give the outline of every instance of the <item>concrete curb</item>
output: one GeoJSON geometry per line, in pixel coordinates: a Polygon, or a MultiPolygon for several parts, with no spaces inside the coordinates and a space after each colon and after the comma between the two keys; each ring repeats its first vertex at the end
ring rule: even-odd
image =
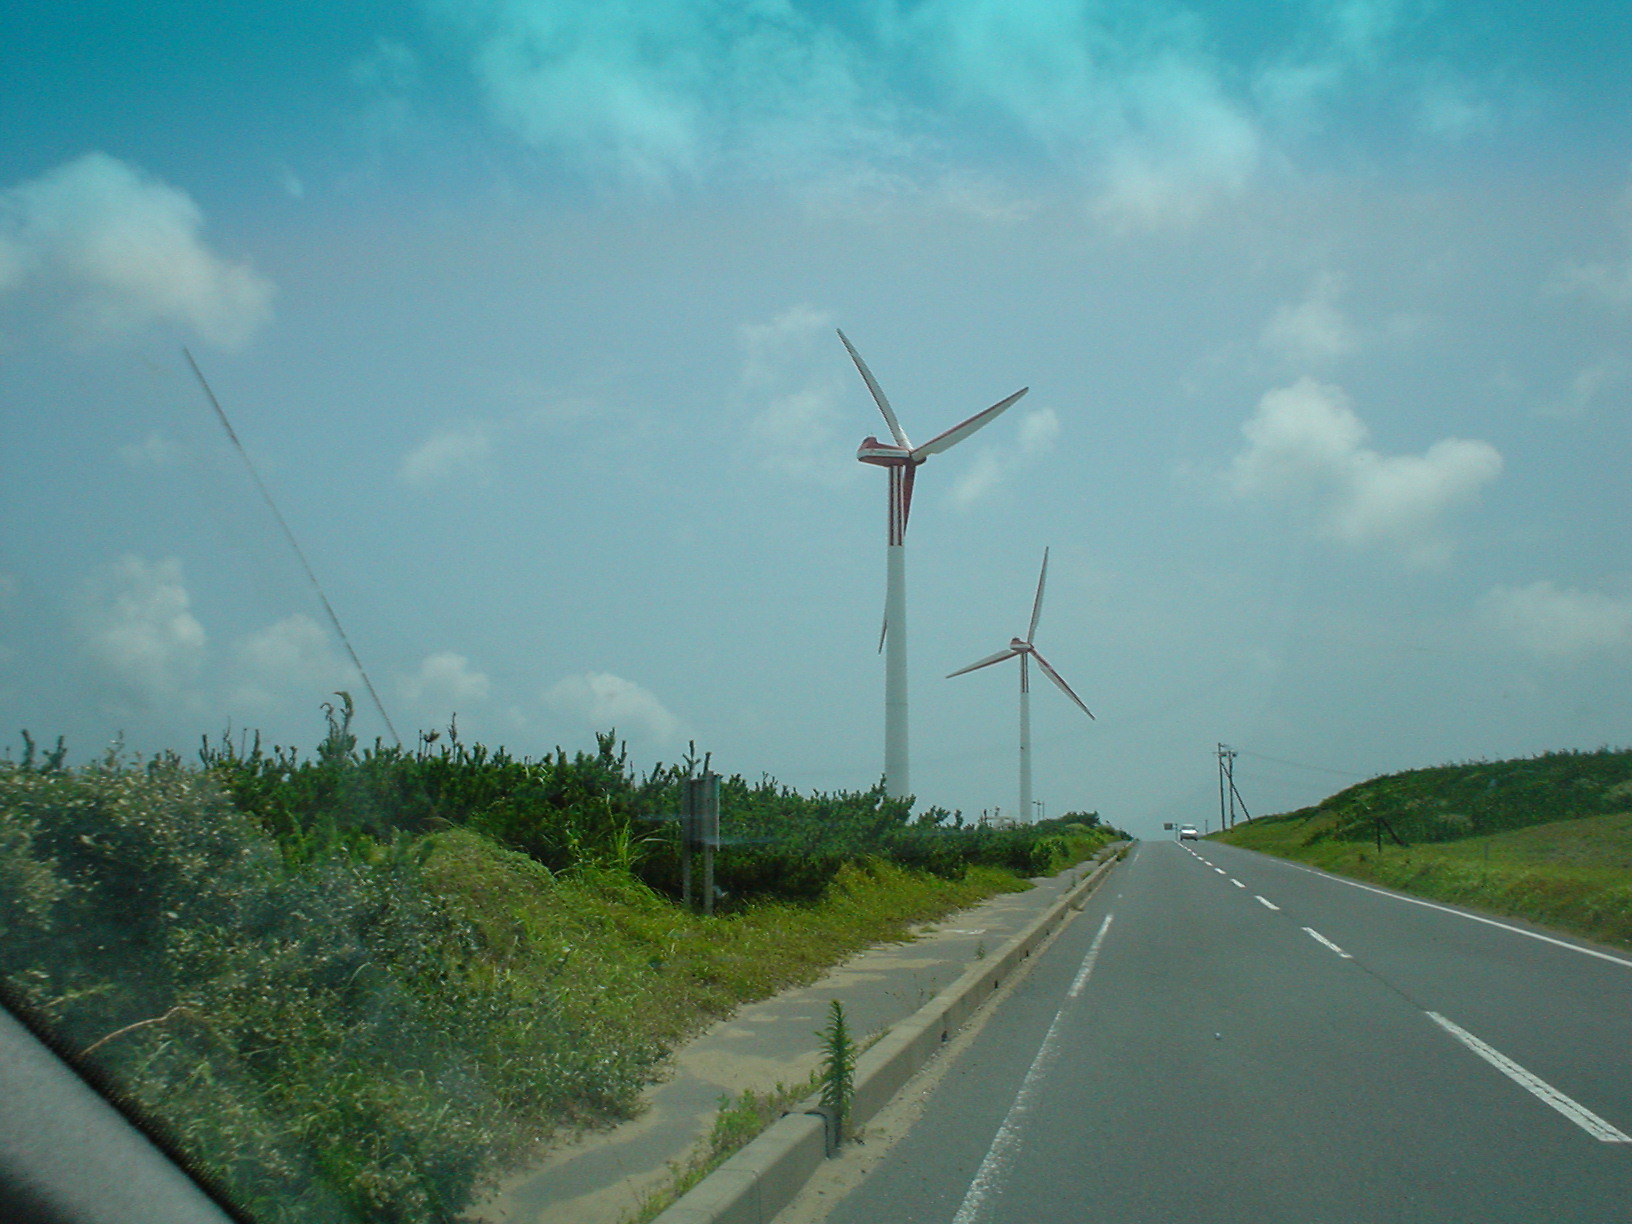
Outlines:
{"type": "MultiPolygon", "coordinates": [[[[868,1049],[857,1061],[851,1111],[852,1124],[859,1126],[872,1119],[963,1024],[1028,961],[1033,951],[1046,941],[1119,860],[1119,852],[1108,857],[1055,902],[1052,907],[990,957],[976,965],[868,1049]]],[[[825,1121],[816,1112],[818,1101],[814,1096],[777,1121],[654,1219],[653,1224],[767,1224],[798,1194],[825,1157],[825,1121]]]]}

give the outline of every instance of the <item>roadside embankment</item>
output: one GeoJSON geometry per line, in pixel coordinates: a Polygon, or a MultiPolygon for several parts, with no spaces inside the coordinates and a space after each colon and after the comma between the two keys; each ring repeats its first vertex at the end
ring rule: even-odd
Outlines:
{"type": "MultiPolygon", "coordinates": [[[[1027,895],[1027,909],[1010,911],[1025,920],[999,944],[981,950],[947,986],[895,1024],[861,1056],[856,1066],[851,1111],[852,1124],[859,1128],[876,1115],[998,989],[1028,968],[1034,954],[1056,933],[1118,862],[1120,847],[1107,847],[1098,864],[1062,873],[1027,895]]],[[[815,1095],[800,1103],[660,1215],[654,1224],[768,1224],[797,1194],[831,1149],[832,1140],[815,1095]]],[[[893,984],[882,974],[870,990],[875,997],[886,993],[893,984]]],[[[978,909],[959,916],[958,922],[981,921],[978,909]]],[[[825,983],[804,993],[818,999],[825,983]]]]}
{"type": "Polygon", "coordinates": [[[1588,754],[1550,754],[1544,758],[1443,767],[1374,779],[1301,811],[1242,824],[1212,838],[1426,898],[1527,921],[1608,944],[1632,948],[1632,810],[1632,784],[1625,776],[1632,768],[1632,754],[1606,751],[1588,754]]]}

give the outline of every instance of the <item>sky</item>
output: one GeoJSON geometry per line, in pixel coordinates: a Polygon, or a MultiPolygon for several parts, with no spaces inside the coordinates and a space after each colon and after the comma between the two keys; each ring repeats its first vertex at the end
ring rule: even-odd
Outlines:
{"type": "Polygon", "coordinates": [[[919,442],[1027,385],[1013,409],[920,469],[907,543],[912,779],[919,806],[1015,815],[1018,678],[1013,664],[943,678],[1024,633],[1044,547],[1052,559],[1036,645],[1094,711],[1094,721],[1034,677],[1035,814],[1093,811],[1139,835],[1218,819],[1217,745],[1234,747],[1236,787],[1252,815],[1292,810],[1378,772],[1632,741],[1632,430],[1632,11],[1622,6],[1344,0],[1133,4],[1054,0],[431,0],[338,6],[21,3],[4,17],[0,66],[0,742],[65,739],[74,757],[181,750],[226,731],[312,749],[336,690],[357,696],[362,738],[390,737],[319,597],[187,363],[196,359],[405,744],[436,728],[535,757],[615,727],[641,769],[696,747],[724,771],[822,791],[868,788],[882,774],[885,473],[855,461],[861,439],[888,432],[835,333],[843,327],[919,442]]]}

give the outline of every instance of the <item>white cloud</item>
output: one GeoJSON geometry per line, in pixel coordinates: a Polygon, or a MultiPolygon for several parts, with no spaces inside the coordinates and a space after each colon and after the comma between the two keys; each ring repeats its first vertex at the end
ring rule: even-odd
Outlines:
{"type": "Polygon", "coordinates": [[[141,443],[127,445],[120,448],[118,453],[122,461],[132,468],[162,470],[175,466],[180,454],[175,443],[158,433],[150,433],[141,443]]]}
{"type": "Polygon", "coordinates": [[[1487,623],[1511,642],[1540,656],[1564,660],[1577,660],[1596,654],[1626,655],[1632,648],[1632,596],[1613,596],[1570,588],[1560,589],[1550,581],[1539,581],[1524,587],[1496,587],[1480,600],[1480,610],[1487,623]]]}
{"type": "Polygon", "coordinates": [[[1356,351],[1360,346],[1360,335],[1337,307],[1337,300],[1342,290],[1342,278],[1330,273],[1321,274],[1301,303],[1280,306],[1265,326],[1260,337],[1261,345],[1292,363],[1302,365],[1327,364],[1356,351]]]}
{"type": "MultiPolygon", "coordinates": [[[[1559,269],[1545,286],[1546,291],[1554,294],[1586,296],[1617,310],[1632,305],[1632,255],[1617,254],[1597,261],[1571,263],[1559,269]]],[[[1622,193],[1618,203],[1619,225],[1623,232],[1619,245],[1624,246],[1632,245],[1632,188],[1622,193]]]]}
{"type": "Polygon", "coordinates": [[[973,461],[954,484],[950,495],[953,504],[963,510],[982,499],[1030,463],[1053,450],[1061,429],[1057,413],[1051,408],[1043,408],[1024,414],[1020,421],[1017,444],[1010,448],[987,446],[977,453],[973,461]]]}
{"type": "Polygon", "coordinates": [[[90,337],[121,335],[155,323],[182,324],[210,343],[230,348],[242,346],[270,318],[271,284],[246,265],[222,260],[201,241],[202,213],[189,196],[128,164],[101,153],[90,153],[0,194],[0,292],[17,292],[32,285],[62,305],[77,328],[90,337]]]}
{"type": "Polygon", "coordinates": [[[748,442],[758,464],[766,470],[834,485],[854,477],[857,469],[841,431],[849,417],[846,372],[848,364],[828,313],[798,304],[764,324],[746,324],[738,329],[744,357],[738,390],[755,412],[748,424],[748,442]]]}
{"type": "Polygon", "coordinates": [[[1568,388],[1561,396],[1540,410],[1540,415],[1558,417],[1580,417],[1626,383],[1632,368],[1626,360],[1616,356],[1611,356],[1583,368],[1572,379],[1568,388]]]}
{"type": "Polygon", "coordinates": [[[1305,25],[1295,50],[1260,69],[1253,86],[1268,115],[1277,124],[1306,132],[1318,128],[1345,92],[1360,79],[1377,74],[1387,63],[1390,46],[1416,6],[1411,0],[1317,0],[1301,10],[1305,25]]]}
{"type": "Polygon", "coordinates": [[[330,634],[312,618],[298,612],[237,640],[234,644],[234,687],[231,698],[234,705],[264,710],[290,700],[320,702],[337,690],[353,688],[361,681],[355,669],[334,646],[330,634]]]}
{"type": "Polygon", "coordinates": [[[1563,294],[1577,294],[1595,299],[1613,308],[1623,308],[1632,303],[1632,260],[1607,259],[1602,261],[1572,264],[1560,270],[1547,287],[1551,292],[1563,294]]]}
{"type": "Polygon", "coordinates": [[[419,58],[412,48],[397,40],[379,37],[370,51],[352,64],[349,71],[350,81],[359,93],[362,105],[360,121],[365,131],[376,136],[392,136],[402,133],[408,126],[413,116],[412,98],[420,83],[421,77],[419,58]]]}
{"type": "Polygon", "coordinates": [[[605,672],[588,672],[563,678],[545,692],[545,701],[556,709],[579,719],[593,730],[642,731],[664,744],[674,742],[681,728],[680,720],[665,708],[655,695],[635,682],[605,672]]]}
{"type": "Polygon", "coordinates": [[[1472,502],[1503,468],[1501,456],[1486,442],[1449,438],[1434,443],[1423,455],[1384,455],[1366,446],[1369,430],[1351,409],[1342,389],[1304,378],[1289,387],[1268,392],[1243,428],[1249,446],[1234,458],[1229,483],[1241,497],[1308,499],[1322,508],[1322,535],[1353,545],[1381,544],[1397,549],[1413,564],[1431,566],[1447,561],[1450,549],[1441,522],[1450,510],[1472,502]]]}
{"type": "Polygon", "coordinates": [[[1215,199],[1240,193],[1261,161],[1262,151],[1256,124],[1244,107],[1227,97],[1219,66],[1206,54],[1194,24],[1158,16],[1120,22],[1090,7],[1042,0],[926,0],[888,34],[888,52],[929,70],[954,107],[1023,131],[1061,165],[1086,176],[1093,185],[1092,211],[1104,222],[1121,230],[1191,224],[1215,199]]]}
{"type": "Polygon", "coordinates": [[[1092,206],[1097,217],[1122,230],[1191,226],[1217,200],[1238,196],[1244,191],[1262,159],[1262,141],[1255,122],[1244,109],[1227,98],[1213,70],[1200,61],[1171,54],[1152,66],[1128,77],[1118,102],[1122,131],[1109,143],[1104,186],[1092,206]]]}
{"type": "Polygon", "coordinates": [[[103,680],[109,683],[121,701],[143,708],[178,702],[191,707],[198,698],[192,687],[203,669],[207,646],[206,631],[191,611],[180,560],[173,557],[151,563],[135,555],[127,555],[92,579],[78,612],[75,625],[81,651],[103,680]]]}
{"type": "Polygon", "coordinates": [[[807,172],[812,163],[841,172],[848,156],[891,143],[888,125],[868,117],[881,104],[855,80],[856,46],[834,27],[784,3],[699,3],[695,0],[489,0],[437,6],[469,40],[471,65],[492,118],[524,141],[562,154],[593,173],[662,189],[729,164],[748,174],[776,178],[807,172]]]}
{"type": "Polygon", "coordinates": [[[467,425],[440,430],[405,456],[399,468],[399,478],[413,487],[427,489],[443,483],[483,483],[486,465],[492,454],[492,444],[488,430],[483,426],[467,425]]]}
{"type": "Polygon", "coordinates": [[[1496,126],[1496,111],[1490,101],[1475,90],[1468,82],[1443,74],[1432,77],[1422,87],[1419,99],[1419,125],[1428,135],[1447,141],[1459,141],[1491,131],[1496,126]]]}
{"type": "Polygon", "coordinates": [[[491,689],[489,677],[484,673],[471,669],[467,657],[451,652],[439,652],[425,657],[414,676],[400,678],[397,687],[402,697],[413,705],[425,707],[436,706],[440,711],[456,710],[487,700],[491,689]]]}

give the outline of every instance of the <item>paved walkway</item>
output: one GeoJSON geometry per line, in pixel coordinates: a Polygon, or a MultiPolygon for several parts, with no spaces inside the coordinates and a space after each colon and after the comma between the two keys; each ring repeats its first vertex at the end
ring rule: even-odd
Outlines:
{"type": "Polygon", "coordinates": [[[1087,864],[1039,881],[1027,892],[1001,895],[922,928],[911,942],[878,945],[837,966],[818,982],[745,1007],[675,1053],[670,1078],[644,1092],[645,1110],[634,1120],[550,1153],[541,1163],[511,1176],[470,1218],[489,1224],[617,1224],[635,1211],[643,1199],[666,1183],[669,1163],[686,1159],[710,1131],[721,1097],[800,1083],[810,1076],[820,1059],[816,1032],[826,1024],[830,1000],[839,999],[858,1038],[865,1039],[909,1017],[973,965],[1034,922],[1090,869],[1087,864]]]}

